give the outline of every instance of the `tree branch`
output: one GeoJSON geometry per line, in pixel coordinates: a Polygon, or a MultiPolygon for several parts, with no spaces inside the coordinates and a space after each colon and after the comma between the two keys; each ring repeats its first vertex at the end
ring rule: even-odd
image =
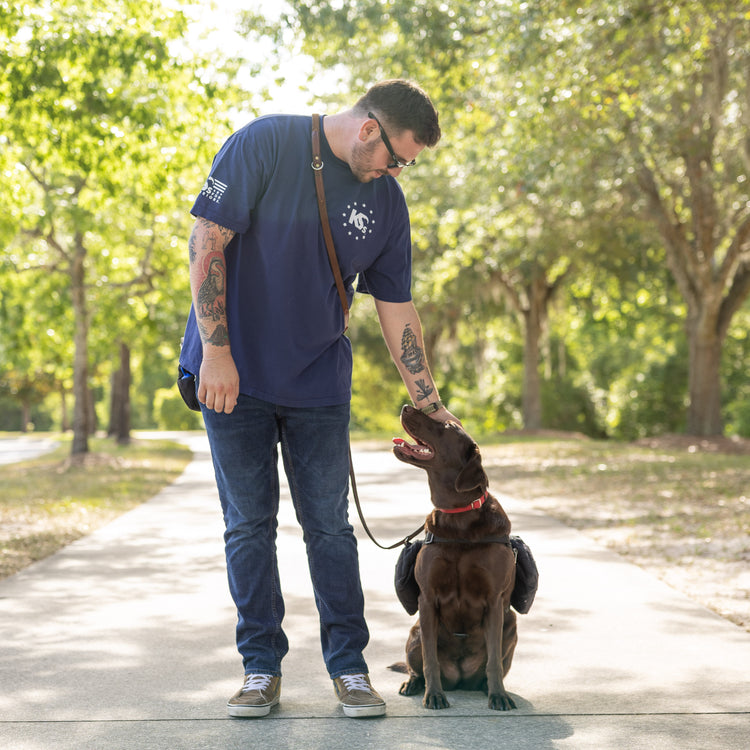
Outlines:
{"type": "Polygon", "coordinates": [[[723,341],[728,331],[733,316],[741,307],[750,295],[750,255],[741,262],[729,291],[722,301],[719,312],[717,327],[719,335],[723,341]]]}
{"type": "Polygon", "coordinates": [[[685,236],[683,227],[678,217],[671,218],[661,197],[652,171],[640,156],[637,171],[638,183],[646,197],[649,210],[655,220],[660,234],[664,240],[668,263],[677,284],[683,296],[690,306],[696,306],[701,296],[696,288],[697,271],[689,243],[685,236]]]}

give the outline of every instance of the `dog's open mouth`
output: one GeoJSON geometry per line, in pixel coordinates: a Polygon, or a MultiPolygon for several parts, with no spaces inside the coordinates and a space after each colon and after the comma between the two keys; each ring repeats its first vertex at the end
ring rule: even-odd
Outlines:
{"type": "Polygon", "coordinates": [[[434,454],[434,450],[428,445],[424,443],[414,436],[410,434],[410,436],[416,440],[416,444],[411,444],[404,439],[399,437],[395,437],[391,440],[396,447],[403,455],[407,455],[417,460],[424,461],[433,458],[434,454]]]}

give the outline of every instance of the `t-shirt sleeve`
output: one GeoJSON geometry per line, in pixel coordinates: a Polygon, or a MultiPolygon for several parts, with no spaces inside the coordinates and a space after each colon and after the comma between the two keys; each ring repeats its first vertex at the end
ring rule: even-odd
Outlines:
{"type": "Polygon", "coordinates": [[[272,163],[270,151],[272,144],[265,136],[266,130],[261,121],[256,121],[236,132],[229,137],[215,157],[208,177],[194,203],[191,212],[194,216],[199,216],[238,233],[246,233],[252,222],[253,209],[267,186],[267,165],[272,163]]]}
{"type": "Polygon", "coordinates": [[[358,275],[357,291],[370,294],[378,300],[395,303],[406,302],[412,300],[411,291],[412,253],[409,215],[403,195],[399,188],[396,201],[395,217],[392,230],[385,248],[370,266],[358,275]]]}

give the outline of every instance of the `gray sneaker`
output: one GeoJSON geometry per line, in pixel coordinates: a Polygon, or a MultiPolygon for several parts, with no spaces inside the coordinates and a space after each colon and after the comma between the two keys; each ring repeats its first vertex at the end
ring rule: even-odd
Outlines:
{"type": "Polygon", "coordinates": [[[227,706],[229,715],[233,717],[246,718],[260,717],[268,715],[271,708],[279,703],[280,697],[280,677],[264,674],[247,674],[242,688],[233,696],[229,700],[227,706]]]}
{"type": "Polygon", "coordinates": [[[343,707],[344,713],[347,717],[358,718],[380,716],[385,715],[386,703],[372,686],[368,675],[364,674],[355,675],[344,675],[333,680],[336,694],[343,707]]]}

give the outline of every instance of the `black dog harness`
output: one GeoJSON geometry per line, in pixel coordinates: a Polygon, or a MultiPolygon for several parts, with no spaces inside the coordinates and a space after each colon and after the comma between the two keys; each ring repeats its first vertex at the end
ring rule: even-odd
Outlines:
{"type": "MultiPolygon", "coordinates": [[[[495,543],[502,544],[512,549],[514,554],[514,558],[517,562],[517,551],[511,543],[508,535],[497,537],[486,537],[474,540],[460,539],[450,539],[436,536],[427,530],[425,534],[424,544],[441,543],[474,544],[495,543]]],[[[469,635],[461,633],[452,633],[452,635],[458,638],[465,638],[469,635]]],[[[509,604],[505,609],[506,613],[510,608],[509,604]]]]}
{"type": "Polygon", "coordinates": [[[502,544],[514,549],[512,544],[508,535],[497,537],[486,537],[479,539],[472,540],[459,538],[453,539],[435,536],[432,532],[426,530],[424,544],[439,543],[473,544],[496,543],[502,544]]]}

